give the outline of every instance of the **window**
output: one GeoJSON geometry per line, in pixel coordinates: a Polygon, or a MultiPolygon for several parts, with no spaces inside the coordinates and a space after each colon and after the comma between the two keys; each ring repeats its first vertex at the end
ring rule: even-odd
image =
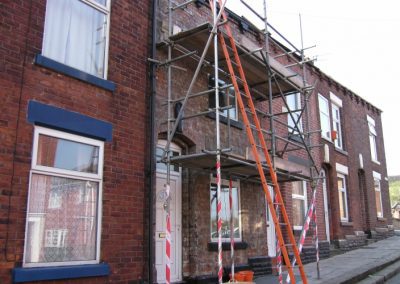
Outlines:
{"type": "Polygon", "coordinates": [[[345,175],[341,174],[337,174],[338,191],[339,197],[339,201],[340,217],[341,221],[346,222],[350,221],[349,220],[348,212],[347,199],[346,179],[345,175]]]}
{"type": "MultiPolygon", "coordinates": [[[[157,171],[158,170],[162,170],[166,172],[167,170],[167,164],[162,162],[161,161],[162,158],[164,153],[164,145],[158,145],[156,148],[157,171]]],[[[170,148],[170,154],[169,154],[171,158],[176,157],[180,155],[180,153],[177,149],[173,148],[172,149],[173,145],[171,145],[170,148]]],[[[179,173],[180,171],[179,165],[171,164],[170,166],[170,170],[173,172],[179,173]]]]}
{"type": "Polygon", "coordinates": [[[294,135],[298,135],[299,133],[298,129],[302,131],[301,110],[301,100],[300,93],[296,93],[292,94],[286,95],[286,99],[289,110],[287,111],[291,111],[292,117],[289,113],[288,116],[288,127],[289,133],[293,133],[294,135]],[[296,125],[297,123],[297,127],[296,129],[296,125]],[[292,118],[293,115],[293,120],[292,118]]]}
{"type": "Polygon", "coordinates": [[[24,267],[30,267],[98,263],[99,256],[101,210],[101,199],[103,156],[104,142],[80,136],[36,126],[34,137],[33,152],[28,203],[24,259],[24,267]]]}
{"type": "MultiPolygon", "coordinates": [[[[222,237],[223,241],[230,242],[230,214],[231,214],[229,202],[229,181],[225,180],[221,180],[221,199],[222,207],[221,211],[222,227],[222,237]]],[[[234,181],[236,182],[232,182],[232,203],[233,217],[234,239],[237,241],[241,241],[241,229],[239,193],[239,182],[234,181]]],[[[210,187],[210,198],[211,232],[211,241],[214,242],[218,241],[217,218],[217,189],[216,180],[212,179],[210,187]]]]}
{"type": "Polygon", "coordinates": [[[330,140],[331,138],[331,130],[330,121],[329,104],[328,100],[324,97],[320,95],[318,97],[319,103],[320,121],[321,133],[322,137],[327,139],[330,140]]]}
{"type": "Polygon", "coordinates": [[[332,115],[333,125],[333,129],[336,133],[336,138],[334,142],[336,147],[340,149],[343,149],[342,133],[341,128],[340,108],[340,107],[334,104],[332,104],[332,115]]]}
{"type": "Polygon", "coordinates": [[[375,195],[376,208],[377,212],[377,217],[379,218],[383,218],[383,212],[381,192],[381,186],[380,184],[381,180],[381,176],[379,173],[375,172],[373,172],[374,185],[375,195]]]}
{"type": "MultiPolygon", "coordinates": [[[[224,109],[219,113],[222,115],[236,121],[238,120],[238,114],[237,105],[234,88],[232,87],[228,87],[225,81],[219,80],[219,86],[220,90],[219,95],[219,107],[224,109]]],[[[215,93],[213,92],[209,94],[209,108],[216,108],[215,101],[215,93]]],[[[209,77],[209,88],[215,88],[215,81],[213,77],[209,77]]]]}
{"type": "Polygon", "coordinates": [[[67,233],[67,230],[63,229],[57,229],[53,230],[46,230],[45,235],[45,247],[64,247],[65,245],[65,241],[67,233]]]}
{"type": "Polygon", "coordinates": [[[51,209],[57,209],[61,207],[62,201],[62,194],[60,191],[56,190],[51,190],[49,194],[49,201],[48,208],[51,209]]]}
{"type": "Polygon", "coordinates": [[[293,220],[293,226],[294,230],[301,230],[303,226],[305,217],[307,210],[307,191],[306,182],[304,181],[299,181],[297,182],[292,182],[292,198],[293,220]]]}
{"type": "Polygon", "coordinates": [[[101,78],[106,78],[107,68],[108,32],[109,28],[110,0],[47,0],[45,23],[42,52],[44,56],[69,66],[80,70],[101,78]]]}
{"type": "Polygon", "coordinates": [[[370,145],[371,157],[372,161],[379,163],[378,161],[377,148],[376,142],[377,140],[377,135],[375,127],[375,120],[371,117],[367,115],[367,119],[369,130],[369,139],[370,145]]]}

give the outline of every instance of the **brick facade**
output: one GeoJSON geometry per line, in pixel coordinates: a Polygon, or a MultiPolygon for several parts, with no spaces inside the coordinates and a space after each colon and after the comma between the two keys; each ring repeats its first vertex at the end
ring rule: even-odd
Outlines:
{"type": "MultiPolygon", "coordinates": [[[[0,246],[0,283],[11,283],[13,268],[21,268],[23,260],[34,125],[27,120],[29,102],[33,101],[110,123],[113,128],[112,141],[105,142],[100,261],[109,264],[111,272],[109,276],[70,280],[69,283],[138,283],[151,277],[155,283],[157,272],[155,268],[155,236],[149,236],[149,226],[154,232],[156,212],[149,180],[155,174],[150,172],[150,135],[155,134],[154,140],[166,140],[166,123],[167,115],[165,103],[167,92],[167,76],[164,67],[157,68],[155,76],[156,89],[155,132],[151,134],[148,67],[150,44],[151,1],[111,1],[111,9],[108,72],[107,81],[115,84],[115,92],[84,80],[79,80],[59,71],[55,71],[38,64],[36,55],[41,54],[46,6],[46,0],[7,1],[0,5],[0,97],[3,102],[0,106],[0,246]]],[[[321,255],[328,255],[329,245],[327,237],[340,248],[347,250],[365,243],[368,238],[379,239],[390,234],[391,218],[381,117],[381,111],[338,83],[310,63],[305,71],[308,84],[316,86],[309,99],[307,113],[302,119],[302,125],[313,131],[321,129],[317,94],[323,95],[331,104],[330,93],[342,99],[341,118],[344,148],[338,151],[332,142],[323,139],[318,131],[310,135],[310,145],[324,145],[312,148],[311,152],[317,167],[325,170],[327,177],[329,236],[326,235],[324,198],[322,181],[317,184],[317,216],[321,255]],[[346,182],[349,222],[340,222],[337,174],[337,163],[348,168],[346,182]],[[378,164],[371,159],[367,114],[375,120],[378,164]],[[377,218],[373,172],[379,173],[383,212],[383,217],[377,218]],[[329,153],[329,160],[325,160],[326,148],[329,153]]],[[[195,168],[182,168],[182,278],[187,279],[216,276],[217,253],[211,240],[210,185],[214,171],[195,168]]],[[[265,199],[260,185],[255,180],[233,178],[240,183],[241,242],[237,243],[236,264],[242,267],[251,266],[259,260],[263,263],[274,263],[268,257],[266,213],[265,199]]],[[[182,129],[174,139],[184,154],[200,153],[204,150],[215,150],[215,120],[212,115],[183,120],[182,129]]],[[[221,148],[232,148],[231,154],[248,158],[249,145],[240,114],[239,119],[229,129],[226,123],[221,123],[221,148]]],[[[184,10],[175,10],[175,28],[185,31],[211,20],[209,6],[189,4],[184,10]]],[[[183,69],[173,69],[172,93],[175,99],[184,96],[196,64],[190,57],[173,63],[183,69]]],[[[232,14],[230,19],[235,37],[240,44],[254,48],[263,46],[262,36],[254,29],[242,29],[240,19],[232,14]]],[[[185,116],[210,109],[210,103],[208,95],[190,99],[185,109],[185,116]]],[[[157,1],[159,5],[157,19],[157,43],[166,39],[166,1],[157,1]]],[[[281,189],[290,220],[294,220],[291,182],[281,182],[281,189]]],[[[213,69],[209,68],[201,71],[192,93],[207,90],[213,69]]],[[[281,157],[285,162],[295,160],[301,170],[308,158],[306,151],[290,151],[281,157]]],[[[302,257],[305,262],[313,261],[314,250],[312,236],[314,232],[310,229],[302,257]]],[[[275,121],[274,127],[277,136],[288,136],[288,127],[275,121]]],[[[286,48],[276,41],[270,41],[271,55],[278,55],[286,48]]],[[[275,113],[285,111],[283,100],[275,99],[272,107],[275,113]]],[[[162,61],[167,57],[166,48],[161,43],[158,47],[156,58],[162,61]]],[[[258,109],[268,111],[268,100],[261,100],[255,104],[258,109]]],[[[282,65],[295,63],[287,55],[276,59],[282,65]]],[[[230,249],[224,251],[224,267],[230,266],[230,249]]],[[[262,128],[269,129],[271,121],[266,117],[261,118],[262,128]]],[[[283,149],[285,140],[277,140],[276,149],[283,149]]],[[[311,185],[307,183],[308,205],[311,198],[311,185]]],[[[222,178],[229,179],[229,171],[224,171],[222,178]]],[[[219,78],[229,83],[228,75],[219,78]]],[[[288,122],[286,114],[280,121],[288,122]]],[[[302,74],[298,67],[291,68],[302,74]]],[[[329,117],[332,125],[332,110],[329,117]]]]}
{"type": "MultiPolygon", "coordinates": [[[[311,63],[305,71],[308,85],[315,85],[315,89],[309,99],[307,113],[302,118],[303,127],[308,126],[314,133],[310,135],[310,144],[323,146],[312,148],[311,152],[317,167],[326,171],[328,209],[325,210],[322,180],[317,184],[317,217],[321,254],[325,257],[329,256],[329,237],[332,244],[345,240],[349,249],[366,243],[366,239],[377,226],[387,231],[391,224],[386,175],[386,170],[379,110],[326,75],[311,63]],[[320,133],[315,131],[321,128],[319,115],[318,94],[328,98],[330,105],[330,123],[332,128],[331,92],[342,100],[343,106],[340,111],[344,148],[342,152],[334,148],[334,144],[322,138],[320,133]],[[349,213],[349,222],[340,222],[336,162],[347,167],[346,183],[349,213]],[[367,114],[374,118],[376,124],[379,165],[370,161],[371,157],[368,134],[367,114]],[[382,202],[384,210],[384,218],[376,219],[375,194],[373,183],[372,171],[379,172],[382,177],[381,182],[382,202]],[[365,174],[365,189],[361,189],[358,176],[365,174]],[[329,161],[324,161],[326,143],[329,151],[329,161]],[[359,165],[359,153],[363,154],[363,170],[359,165]],[[325,211],[328,219],[330,228],[326,228],[325,211]],[[362,195],[366,202],[359,202],[362,195]]],[[[209,197],[210,175],[213,171],[188,169],[189,174],[184,177],[186,184],[191,185],[186,191],[187,199],[183,198],[183,208],[188,208],[189,212],[182,211],[184,222],[183,238],[188,240],[183,245],[183,278],[189,279],[216,276],[216,251],[209,251],[210,235],[210,209],[209,197]]],[[[253,263],[254,259],[264,259],[268,252],[266,241],[265,210],[262,191],[260,186],[241,179],[241,209],[248,214],[254,214],[254,218],[242,217],[243,242],[247,244],[246,248],[236,250],[236,263],[243,266],[253,263]],[[261,224],[259,231],[250,229],[261,224]]],[[[184,120],[182,130],[174,141],[184,148],[188,146],[189,153],[200,153],[203,149],[210,150],[215,149],[215,121],[205,116],[184,120]]],[[[211,13],[207,5],[189,5],[183,10],[178,9],[174,11],[174,30],[185,31],[192,29],[211,19],[211,13]]],[[[189,57],[173,63],[187,71],[173,68],[172,92],[173,99],[184,97],[197,63],[189,57]]],[[[160,139],[165,139],[167,114],[166,99],[167,91],[166,71],[160,68],[157,74],[157,131],[160,139]]],[[[231,144],[229,144],[226,124],[221,123],[221,138],[222,148],[231,147],[233,154],[244,156],[248,143],[244,129],[231,126],[231,144]]],[[[263,46],[262,35],[251,29],[243,31],[240,27],[240,19],[231,14],[230,22],[237,43],[255,48],[263,46]]],[[[208,96],[200,96],[189,100],[185,110],[185,116],[207,110],[209,106],[208,96]]],[[[160,23],[157,36],[160,43],[167,38],[166,2],[161,0],[159,12],[160,23]]],[[[292,187],[290,183],[281,183],[281,188],[289,218],[293,220],[292,187]]],[[[213,73],[212,69],[203,68],[191,93],[196,93],[206,90],[208,75],[213,73]]],[[[312,237],[314,233],[311,228],[306,241],[306,248],[302,256],[305,262],[315,261],[312,237]]],[[[307,161],[308,157],[305,151],[293,151],[284,154],[283,159],[288,160],[307,161]]],[[[278,136],[287,136],[289,130],[283,124],[275,123],[274,128],[278,136]]],[[[273,56],[283,53],[280,44],[273,41],[269,45],[273,56]]],[[[282,112],[285,108],[282,100],[275,99],[273,103],[274,113],[282,112]]],[[[158,60],[166,60],[166,46],[161,45],[157,51],[158,60]]],[[[294,63],[293,59],[282,55],[277,60],[283,65],[294,63]]],[[[257,109],[268,111],[268,101],[257,102],[257,109]]],[[[224,266],[230,266],[230,257],[228,252],[224,252],[224,266]]],[[[270,128],[270,121],[265,117],[260,120],[265,129],[270,128]]],[[[308,182],[307,189],[308,205],[311,198],[311,187],[308,182]]],[[[284,147],[285,142],[279,139],[276,144],[277,149],[284,147]]],[[[206,40],[198,47],[200,56],[206,40]]],[[[221,73],[221,79],[229,82],[226,76],[221,73]]],[[[297,67],[291,67],[298,72],[303,72],[297,67]]],[[[300,231],[295,231],[295,236],[299,235],[300,231]]]]}
{"type": "MultiPolygon", "coordinates": [[[[116,90],[112,92],[37,65],[33,63],[35,55],[41,53],[42,47],[46,0],[33,0],[31,1],[6,1],[1,4],[0,23],[0,83],[1,89],[0,138],[1,142],[0,159],[0,214],[1,218],[0,233],[0,283],[11,283],[11,272],[13,268],[21,267],[23,257],[29,175],[31,164],[34,125],[27,122],[27,106],[29,101],[35,101],[111,123],[113,127],[112,142],[105,142],[102,215],[100,260],[109,264],[111,272],[109,276],[72,280],[68,283],[134,283],[146,277],[147,268],[145,231],[146,201],[145,188],[146,140],[147,135],[145,126],[148,121],[147,99],[147,61],[149,46],[149,1],[112,1],[111,8],[109,57],[108,66],[108,79],[116,84],[116,90]]],[[[65,279],[58,282],[65,283],[65,279]]]]}

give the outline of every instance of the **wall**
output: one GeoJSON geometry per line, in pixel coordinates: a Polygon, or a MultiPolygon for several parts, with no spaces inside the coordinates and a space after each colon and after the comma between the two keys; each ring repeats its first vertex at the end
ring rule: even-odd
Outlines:
{"type": "Polygon", "coordinates": [[[33,136],[33,125],[27,122],[27,103],[32,100],[109,122],[113,125],[113,133],[112,142],[105,142],[104,180],[103,187],[103,211],[101,245],[101,260],[110,264],[111,272],[110,277],[90,278],[72,281],[68,283],[100,283],[136,281],[146,277],[147,260],[146,255],[147,244],[145,240],[145,206],[146,202],[145,185],[146,124],[148,120],[147,101],[147,68],[146,59],[148,55],[149,1],[112,1],[110,37],[108,79],[116,84],[116,90],[111,92],[87,83],[33,64],[35,54],[41,53],[46,1],[42,0],[30,1],[6,1],[1,4],[0,27],[0,97],[2,101],[0,113],[0,136],[2,146],[0,152],[0,283],[11,283],[11,270],[15,267],[20,267],[23,255],[27,200],[33,136]]]}

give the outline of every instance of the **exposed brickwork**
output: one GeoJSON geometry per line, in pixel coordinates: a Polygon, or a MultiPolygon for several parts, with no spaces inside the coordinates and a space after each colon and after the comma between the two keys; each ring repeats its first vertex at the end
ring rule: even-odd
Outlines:
{"type": "MultiPolygon", "coordinates": [[[[375,119],[378,133],[378,139],[382,139],[380,111],[334,81],[317,68],[308,65],[306,76],[308,84],[316,87],[309,98],[307,109],[302,118],[303,129],[313,131],[320,129],[318,101],[318,93],[329,98],[330,91],[343,100],[341,119],[344,142],[344,151],[337,151],[332,143],[322,139],[320,133],[314,132],[309,137],[311,145],[329,144],[330,163],[324,163],[324,149],[315,147],[310,150],[317,167],[325,169],[327,176],[328,216],[330,226],[329,237],[333,240],[352,235],[356,232],[390,224],[391,220],[386,212],[390,210],[387,195],[386,169],[382,140],[378,141],[378,154],[381,165],[371,165],[366,117],[367,113],[375,119]],[[336,162],[349,167],[349,173],[346,180],[347,184],[349,215],[350,221],[346,224],[341,224],[339,214],[339,199],[337,187],[336,162]],[[372,175],[372,170],[380,172],[382,176],[381,186],[386,220],[377,222],[376,215],[372,175]],[[363,153],[365,178],[364,191],[360,190],[358,156],[359,152],[363,153]],[[360,202],[360,198],[365,198],[365,203],[360,202]]],[[[196,190],[188,190],[187,200],[183,200],[183,208],[189,208],[190,212],[183,213],[187,228],[182,239],[190,238],[183,248],[184,277],[194,277],[204,275],[216,275],[216,253],[205,250],[209,237],[210,218],[209,207],[209,172],[196,171],[194,175],[189,175],[187,183],[196,190]]],[[[215,150],[215,121],[205,116],[183,121],[183,130],[176,141],[185,142],[190,148],[191,153],[199,152],[204,149],[215,150]]],[[[249,229],[256,224],[260,217],[252,219],[243,214],[242,219],[243,240],[250,245],[247,249],[237,251],[237,263],[247,263],[246,257],[266,257],[266,238],[261,249],[259,241],[263,239],[261,233],[249,229]],[[249,243],[247,235],[251,235],[249,243]]],[[[174,12],[174,29],[185,31],[211,20],[209,7],[202,5],[198,8],[194,5],[174,12]]],[[[172,94],[174,98],[184,97],[197,63],[190,58],[173,63],[188,71],[173,69],[172,94]]],[[[157,130],[160,138],[165,137],[167,115],[165,106],[167,85],[165,70],[159,69],[157,75],[157,130]]],[[[227,140],[227,126],[221,123],[221,132],[222,148],[231,146],[233,154],[245,156],[245,149],[249,146],[244,129],[231,128],[231,145],[227,140]]],[[[318,224],[318,237],[323,247],[323,255],[327,256],[329,252],[326,231],[324,200],[321,180],[317,185],[317,200],[316,205],[318,224]]],[[[264,214],[265,208],[262,207],[259,199],[254,199],[256,193],[250,193],[247,189],[253,187],[256,192],[260,189],[245,181],[241,181],[241,209],[251,208],[259,214],[264,214]],[[246,195],[242,195],[246,188],[246,195]]],[[[240,44],[255,47],[263,47],[262,37],[253,31],[243,32],[239,29],[237,19],[230,18],[235,38],[240,44]]],[[[208,96],[190,98],[185,109],[185,116],[209,109],[208,96]]],[[[157,36],[161,42],[167,38],[166,1],[161,1],[159,28],[157,36]]],[[[280,183],[281,189],[290,220],[292,220],[292,187],[290,183],[280,183]]],[[[207,89],[207,76],[214,71],[206,68],[201,71],[191,93],[196,93],[207,89]]],[[[275,133],[282,137],[288,136],[288,128],[282,123],[287,123],[287,116],[280,116],[274,124],[275,133]]],[[[302,159],[306,161],[309,157],[306,152],[297,150],[285,153],[282,159],[302,159]]],[[[274,113],[285,111],[285,103],[280,99],[274,99],[273,108],[274,113]]],[[[269,47],[273,55],[282,54],[282,48],[272,40],[269,47]]],[[[305,243],[307,247],[312,248],[314,230],[312,225],[305,243]]],[[[283,65],[295,63],[289,56],[282,56],[276,59],[283,65]]],[[[264,129],[271,129],[270,120],[263,116],[260,121],[264,129]]],[[[163,61],[166,57],[166,46],[158,49],[158,58],[163,61]]],[[[268,101],[257,102],[257,109],[268,111],[268,101]]],[[[286,141],[278,139],[275,146],[278,152],[285,147],[286,141]]],[[[307,249],[304,254],[307,261],[312,261],[313,249],[307,249]]],[[[308,205],[311,201],[312,191],[311,186],[308,182],[307,187],[308,205]]],[[[229,253],[224,252],[224,264],[229,261],[229,253]]],[[[302,74],[300,67],[292,67],[297,73],[302,74]]],[[[221,74],[221,79],[229,82],[226,76],[221,74]]],[[[287,240],[287,231],[283,230],[283,234],[287,240]]],[[[295,231],[295,235],[299,237],[300,231],[295,231]]],[[[271,149],[271,140],[266,142],[271,149]]],[[[258,198],[263,198],[261,194],[257,193],[258,198]]],[[[239,114],[239,121],[243,120],[239,114]]]]}
{"type": "Polygon", "coordinates": [[[108,79],[117,84],[117,90],[113,93],[69,77],[32,64],[34,55],[40,53],[42,44],[46,1],[42,0],[31,1],[6,1],[0,4],[0,84],[1,88],[0,133],[1,146],[0,157],[0,283],[11,283],[11,269],[21,266],[23,254],[28,189],[33,137],[33,125],[27,122],[27,104],[30,99],[112,123],[113,127],[113,141],[105,144],[102,233],[101,240],[101,260],[111,264],[111,273],[110,277],[88,278],[79,280],[69,280],[69,283],[126,283],[146,278],[146,242],[144,237],[145,219],[145,170],[147,107],[146,103],[147,85],[147,69],[146,58],[148,57],[149,1],[112,1],[111,16],[108,79]]]}

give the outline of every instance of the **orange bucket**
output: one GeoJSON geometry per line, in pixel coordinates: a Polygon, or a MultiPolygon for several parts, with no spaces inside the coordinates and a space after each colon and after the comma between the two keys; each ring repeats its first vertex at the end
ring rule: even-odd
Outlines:
{"type": "Polygon", "coordinates": [[[244,276],[245,275],[240,272],[234,274],[234,279],[232,279],[232,274],[230,273],[229,275],[230,279],[238,282],[242,282],[245,281],[244,276]]]}
{"type": "Polygon", "coordinates": [[[245,270],[247,271],[243,271],[239,272],[243,277],[242,281],[247,282],[252,282],[253,280],[253,278],[254,272],[249,270],[245,270]]]}

